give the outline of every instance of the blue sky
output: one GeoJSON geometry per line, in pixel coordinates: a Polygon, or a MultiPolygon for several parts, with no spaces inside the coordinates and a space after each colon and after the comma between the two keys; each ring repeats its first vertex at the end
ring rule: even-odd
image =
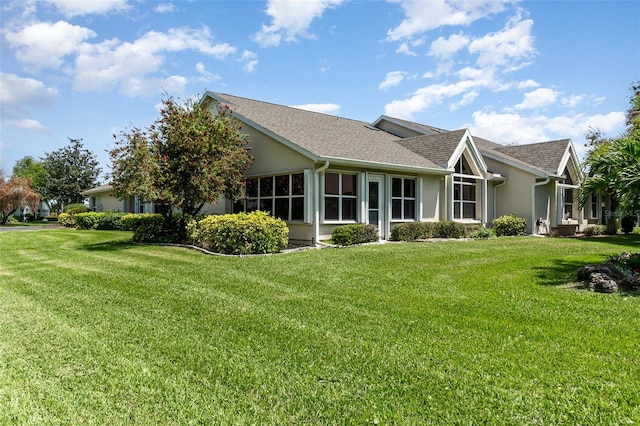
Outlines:
{"type": "Polygon", "coordinates": [[[30,154],[37,159],[68,144],[67,138],[82,138],[85,147],[95,153],[106,173],[110,163],[106,150],[113,146],[113,135],[132,127],[146,127],[158,117],[158,106],[164,94],[179,98],[198,96],[209,90],[314,110],[370,122],[385,114],[447,129],[471,128],[472,134],[507,145],[570,138],[581,153],[589,126],[612,136],[622,132],[631,84],[640,79],[640,1],[399,1],[330,0],[200,1],[2,0],[1,6],[0,101],[0,168],[9,174],[16,161],[30,154]]]}

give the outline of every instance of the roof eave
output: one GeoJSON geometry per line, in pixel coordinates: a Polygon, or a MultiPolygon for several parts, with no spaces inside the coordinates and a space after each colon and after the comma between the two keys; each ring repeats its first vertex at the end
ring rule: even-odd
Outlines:
{"type": "Polygon", "coordinates": [[[444,168],[437,168],[422,166],[418,166],[379,162],[327,156],[321,156],[315,161],[328,161],[333,165],[337,164],[345,166],[377,168],[378,169],[402,172],[417,172],[423,174],[428,174],[447,175],[453,172],[444,168]]]}

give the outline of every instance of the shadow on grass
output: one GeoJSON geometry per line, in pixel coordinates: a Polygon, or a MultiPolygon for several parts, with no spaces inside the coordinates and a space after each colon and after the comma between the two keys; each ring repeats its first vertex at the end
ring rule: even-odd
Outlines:
{"type": "Polygon", "coordinates": [[[627,246],[638,247],[634,251],[640,251],[640,235],[633,234],[629,235],[607,235],[595,237],[578,237],[579,240],[591,242],[595,244],[609,245],[616,246],[627,246]]]}
{"type": "MultiPolygon", "coordinates": [[[[589,291],[583,282],[578,281],[577,271],[588,263],[577,261],[572,261],[556,260],[554,265],[545,267],[534,267],[533,269],[536,273],[539,285],[550,286],[564,287],[577,290],[585,291],[589,291]]],[[[618,294],[625,297],[640,297],[640,292],[634,292],[619,290],[618,294]]]]}
{"type": "Polygon", "coordinates": [[[88,244],[82,245],[80,248],[84,250],[91,251],[117,251],[129,249],[135,247],[135,244],[128,240],[124,241],[120,240],[118,241],[107,241],[98,243],[88,244]]]}

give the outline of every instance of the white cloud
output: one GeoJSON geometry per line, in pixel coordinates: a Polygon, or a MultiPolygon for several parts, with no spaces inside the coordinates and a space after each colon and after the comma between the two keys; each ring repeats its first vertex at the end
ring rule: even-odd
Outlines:
{"type": "Polygon", "coordinates": [[[239,60],[239,61],[244,62],[244,68],[246,72],[250,73],[254,71],[259,62],[257,54],[251,51],[245,50],[239,60]]]}
{"type": "Polygon", "coordinates": [[[525,93],[523,101],[515,106],[516,109],[533,109],[542,107],[550,105],[555,103],[560,93],[552,89],[544,88],[540,88],[531,92],[525,93]]]}
{"type": "Polygon", "coordinates": [[[528,79],[528,80],[517,82],[515,85],[516,88],[521,89],[525,89],[536,88],[540,86],[540,84],[532,79],[528,79]]]}
{"type": "Polygon", "coordinates": [[[522,21],[519,15],[513,19],[501,30],[472,40],[469,45],[469,52],[478,55],[477,64],[480,67],[495,67],[499,66],[508,71],[516,70],[528,64],[527,60],[531,59],[535,55],[536,51],[533,44],[534,39],[532,35],[532,31],[533,21],[529,19],[522,21]]]}
{"type": "Polygon", "coordinates": [[[208,83],[212,81],[220,80],[221,78],[218,74],[214,74],[208,71],[207,71],[205,66],[202,62],[198,62],[196,65],[196,70],[200,75],[199,79],[197,80],[204,83],[208,83]]]}
{"type": "Polygon", "coordinates": [[[571,108],[575,107],[579,104],[584,100],[585,96],[581,95],[570,95],[570,96],[562,98],[561,101],[562,105],[571,108]]]}
{"type": "Polygon", "coordinates": [[[440,104],[446,99],[458,96],[467,92],[478,85],[471,79],[452,84],[435,84],[417,90],[408,98],[401,100],[394,100],[385,106],[385,115],[407,119],[412,119],[415,113],[423,111],[431,106],[440,104]]]}
{"type": "Polygon", "coordinates": [[[339,6],[344,0],[308,0],[304,1],[294,0],[268,0],[266,14],[271,17],[271,24],[262,26],[261,30],[254,34],[253,40],[263,47],[274,46],[279,45],[282,40],[289,42],[296,41],[298,37],[312,38],[313,36],[307,31],[313,20],[321,17],[326,9],[339,6]]]}
{"type": "Polygon", "coordinates": [[[429,55],[437,57],[441,59],[445,59],[449,58],[468,45],[470,40],[468,36],[461,33],[459,34],[453,34],[448,38],[440,37],[430,44],[429,55]]]}
{"type": "MultiPolygon", "coordinates": [[[[421,0],[409,0],[400,2],[405,14],[404,20],[395,28],[388,30],[386,38],[390,41],[396,41],[408,38],[413,38],[427,31],[444,26],[466,26],[479,19],[502,12],[509,0],[480,0],[472,1],[438,0],[427,1],[421,0]]],[[[394,3],[400,0],[389,0],[394,3]]]]}
{"type": "Polygon", "coordinates": [[[57,9],[67,17],[80,16],[91,14],[106,14],[112,12],[117,12],[127,10],[129,7],[127,0],[46,0],[47,3],[54,5],[57,9]]]}
{"type": "Polygon", "coordinates": [[[37,107],[41,107],[51,105],[58,97],[58,91],[54,88],[45,86],[43,82],[29,78],[24,78],[14,74],[6,73],[0,73],[0,112],[1,122],[3,126],[13,126],[40,131],[46,131],[46,127],[41,124],[37,121],[30,118],[30,109],[37,107]]]}
{"type": "Polygon", "coordinates": [[[296,105],[289,105],[293,108],[296,108],[305,110],[310,111],[334,115],[338,113],[341,108],[341,105],[330,103],[308,103],[310,104],[296,105]]]}
{"type": "Polygon", "coordinates": [[[171,13],[176,11],[177,9],[174,3],[160,3],[154,8],[155,12],[160,13],[171,13]]]}
{"type": "Polygon", "coordinates": [[[87,28],[70,24],[64,21],[59,21],[55,23],[42,22],[26,26],[14,32],[7,32],[6,38],[10,46],[16,50],[16,57],[21,61],[39,68],[55,68],[61,66],[66,56],[75,54],[80,48],[85,40],[94,37],[98,34],[87,28]]]}
{"type": "Polygon", "coordinates": [[[385,90],[398,85],[405,79],[407,73],[402,71],[393,71],[387,73],[385,80],[377,87],[381,90],[385,90]]]}

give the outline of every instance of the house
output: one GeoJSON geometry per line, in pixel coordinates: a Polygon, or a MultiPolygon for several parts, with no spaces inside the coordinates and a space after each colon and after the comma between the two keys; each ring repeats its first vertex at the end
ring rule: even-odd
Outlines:
{"type": "MultiPolygon", "coordinates": [[[[371,123],[348,119],[225,94],[207,92],[200,102],[214,111],[220,105],[228,105],[237,119],[241,121],[254,157],[254,163],[247,173],[246,198],[235,206],[236,210],[266,210],[288,222],[291,239],[310,242],[328,238],[334,226],[351,223],[370,223],[377,226],[381,238],[388,239],[393,225],[404,222],[452,220],[470,224],[488,224],[501,215],[513,213],[526,219],[532,234],[549,234],[556,228],[567,225],[579,230],[588,223],[576,202],[576,191],[582,178],[575,149],[569,139],[527,145],[505,146],[472,135],[468,129],[450,131],[383,115],[371,123]]],[[[595,211],[594,221],[602,214],[595,211]]]]}
{"type": "MultiPolygon", "coordinates": [[[[583,228],[587,223],[601,221],[600,200],[594,200],[598,208],[588,209],[590,216],[587,220],[576,202],[576,191],[582,178],[575,149],[569,139],[524,145],[506,146],[472,135],[468,129],[448,130],[383,115],[371,123],[334,116],[226,94],[207,92],[201,100],[202,105],[215,112],[219,106],[228,106],[240,122],[255,160],[246,174],[246,197],[233,205],[228,199],[208,207],[208,211],[217,213],[259,210],[268,211],[287,222],[291,241],[310,243],[328,238],[335,226],[353,223],[375,224],[382,239],[388,239],[394,225],[409,221],[434,221],[451,220],[469,224],[489,224],[499,216],[512,213],[525,218],[532,234],[548,234],[563,226],[574,230],[583,228]]],[[[110,187],[106,186],[85,191],[95,209],[115,209],[108,200],[110,187]]],[[[153,205],[120,200],[118,210],[125,211],[153,211],[153,205]]]]}

